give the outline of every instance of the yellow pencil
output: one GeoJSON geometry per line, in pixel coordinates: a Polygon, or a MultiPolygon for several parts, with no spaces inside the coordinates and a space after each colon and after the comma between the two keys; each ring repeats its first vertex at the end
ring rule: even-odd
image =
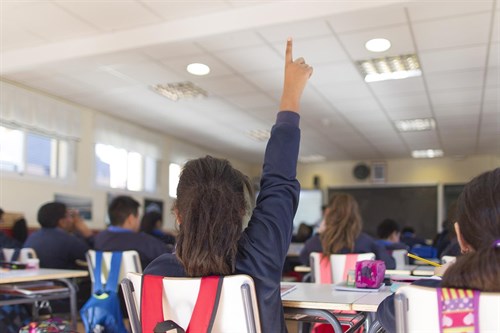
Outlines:
{"type": "Polygon", "coordinates": [[[431,261],[420,257],[416,255],[409,253],[408,252],[407,256],[417,260],[422,261],[436,267],[441,267],[442,265],[431,261]]]}

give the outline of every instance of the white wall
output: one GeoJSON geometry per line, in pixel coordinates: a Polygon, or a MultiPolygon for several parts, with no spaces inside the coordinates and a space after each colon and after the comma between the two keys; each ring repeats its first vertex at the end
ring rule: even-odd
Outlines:
{"type": "Polygon", "coordinates": [[[204,156],[208,154],[229,159],[233,165],[244,173],[249,173],[253,168],[246,163],[226,157],[204,148],[179,141],[163,134],[165,151],[163,153],[164,158],[161,162],[159,176],[159,187],[156,193],[136,192],[131,192],[100,187],[95,185],[94,176],[94,136],[93,127],[94,119],[99,111],[81,108],[81,128],[82,138],[77,146],[76,173],[74,179],[64,180],[52,180],[0,171],[0,207],[8,212],[19,212],[24,214],[30,226],[39,227],[36,217],[37,210],[43,203],[54,200],[54,193],[90,198],[92,202],[92,219],[88,227],[99,229],[105,228],[106,205],[107,193],[110,192],[131,195],[143,205],[144,198],[159,199],[164,201],[165,222],[164,227],[168,229],[174,229],[174,220],[170,213],[172,200],[168,195],[168,171],[169,163],[173,162],[181,164],[190,159],[204,156]]]}

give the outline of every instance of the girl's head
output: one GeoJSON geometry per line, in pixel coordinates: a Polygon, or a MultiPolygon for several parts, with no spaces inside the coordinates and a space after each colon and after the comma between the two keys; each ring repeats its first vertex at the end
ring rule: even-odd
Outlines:
{"type": "Polygon", "coordinates": [[[162,215],[160,212],[152,211],[143,215],[140,226],[140,231],[150,234],[155,230],[157,229],[161,229],[162,221],[163,223],[162,215]]]}
{"type": "Polygon", "coordinates": [[[338,253],[341,249],[346,248],[352,252],[354,249],[355,241],[361,232],[362,228],[362,221],[357,201],[351,195],[342,193],[333,195],[325,211],[325,227],[320,236],[324,255],[328,255],[338,253]]]}
{"type": "Polygon", "coordinates": [[[246,200],[245,190],[252,194],[252,188],[249,179],[239,171],[233,168],[227,160],[206,156],[206,157],[188,161],[182,171],[177,189],[177,198],[172,207],[179,224],[179,232],[177,241],[176,254],[183,264],[188,276],[225,275],[234,273],[237,244],[242,232],[242,219],[249,207],[246,200]]]}
{"type": "Polygon", "coordinates": [[[465,186],[457,202],[457,211],[455,227],[460,245],[464,252],[471,250],[479,250],[484,247],[489,247],[495,240],[500,239],[500,168],[495,169],[484,173],[476,177],[465,186]]]}
{"type": "Polygon", "coordinates": [[[486,172],[476,177],[465,186],[457,202],[457,209],[455,229],[460,246],[465,255],[458,257],[456,262],[447,269],[443,277],[443,286],[450,287],[475,289],[490,292],[500,292],[500,171],[500,167],[491,171],[486,172]]]}

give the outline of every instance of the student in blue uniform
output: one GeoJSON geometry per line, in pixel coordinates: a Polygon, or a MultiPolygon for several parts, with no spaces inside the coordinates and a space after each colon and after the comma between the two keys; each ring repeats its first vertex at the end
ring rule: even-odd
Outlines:
{"type": "Polygon", "coordinates": [[[144,273],[165,276],[189,276],[193,277],[210,275],[249,274],[255,282],[260,319],[263,332],[286,332],[286,328],[280,294],[280,285],[282,270],[291,240],[293,228],[293,219],[298,205],[300,186],[296,178],[296,173],[300,136],[298,111],[302,92],[313,70],[302,58],[292,59],[292,40],[288,39],[285,58],[285,79],[279,112],[266,149],[259,194],[256,205],[246,229],[242,230],[242,220],[249,206],[245,198],[245,190],[251,191],[251,184],[248,178],[232,167],[229,161],[208,156],[187,162],[182,171],[173,208],[179,228],[175,255],[163,255],[154,261],[146,268],[144,273]]]}
{"type": "Polygon", "coordinates": [[[107,229],[100,232],[95,236],[94,244],[95,250],[106,251],[121,251],[134,250],[138,252],[141,262],[142,267],[146,267],[152,260],[165,253],[170,253],[171,249],[164,243],[155,237],[139,231],[140,226],[138,209],[140,205],[136,200],[129,196],[118,196],[112,200],[108,208],[108,214],[111,224],[107,229]]]}

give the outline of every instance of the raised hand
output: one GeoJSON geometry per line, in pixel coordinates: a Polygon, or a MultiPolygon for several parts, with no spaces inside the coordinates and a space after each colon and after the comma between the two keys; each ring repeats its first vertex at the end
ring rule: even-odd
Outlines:
{"type": "Polygon", "coordinates": [[[301,57],[293,61],[292,51],[293,47],[292,39],[290,37],[287,42],[285,57],[285,73],[284,84],[280,107],[280,110],[286,110],[298,112],[299,110],[301,96],[307,82],[313,72],[313,68],[307,64],[303,58],[301,57]]]}

